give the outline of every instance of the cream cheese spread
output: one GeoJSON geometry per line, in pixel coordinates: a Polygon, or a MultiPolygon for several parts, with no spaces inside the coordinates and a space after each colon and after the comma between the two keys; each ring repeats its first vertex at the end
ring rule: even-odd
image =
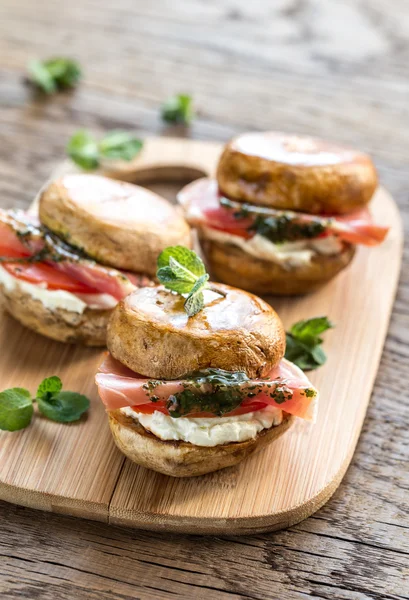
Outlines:
{"type": "Polygon", "coordinates": [[[84,312],[86,308],[105,309],[113,308],[117,303],[116,299],[107,294],[74,294],[70,292],[62,290],[50,290],[46,288],[46,283],[34,284],[17,278],[10,274],[4,267],[0,266],[0,282],[8,292],[18,291],[29,295],[33,298],[40,301],[43,305],[50,310],[54,310],[61,309],[80,314],[84,312]]]}
{"type": "Polygon", "coordinates": [[[283,418],[281,410],[271,405],[261,410],[240,415],[227,417],[201,418],[190,418],[186,417],[174,418],[157,411],[151,414],[139,413],[131,407],[125,407],[120,409],[122,413],[135,419],[146,429],[162,440],[184,441],[199,446],[205,446],[209,447],[234,442],[240,442],[255,438],[259,432],[281,423],[283,418]]]}
{"type": "Polygon", "coordinates": [[[342,250],[342,243],[337,237],[332,235],[320,238],[295,241],[275,244],[260,234],[256,234],[252,238],[248,239],[208,227],[201,226],[205,237],[219,242],[232,244],[240,248],[247,253],[258,258],[268,260],[289,269],[299,267],[310,263],[315,254],[328,255],[334,255],[339,254],[342,250]]]}

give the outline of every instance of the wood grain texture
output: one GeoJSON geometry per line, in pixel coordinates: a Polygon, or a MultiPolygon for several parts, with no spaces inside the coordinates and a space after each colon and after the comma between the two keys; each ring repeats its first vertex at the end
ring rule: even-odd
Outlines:
{"type": "MultiPolygon", "coordinates": [[[[191,480],[170,478],[123,460],[120,454],[112,451],[111,435],[103,421],[105,412],[96,395],[92,380],[102,353],[96,350],[88,360],[88,350],[68,350],[62,343],[52,354],[54,361],[61,354],[58,364],[49,364],[48,353],[39,352],[38,335],[25,340],[24,349],[30,361],[16,362],[15,355],[20,352],[21,326],[13,328],[8,319],[0,321],[0,347],[11,347],[3,352],[3,370],[0,379],[3,388],[17,386],[22,379],[26,387],[34,390],[41,379],[51,372],[58,374],[68,387],[74,381],[76,390],[92,395],[92,412],[82,427],[58,425],[42,419],[40,430],[35,420],[34,427],[15,435],[0,431],[0,498],[17,504],[80,516],[100,519],[104,517],[110,522],[148,529],[192,533],[245,534],[285,528],[308,517],[326,502],[338,486],[352,457],[369,401],[383,346],[399,274],[402,240],[401,221],[394,202],[385,190],[379,189],[371,203],[371,211],[376,222],[388,224],[392,228],[385,243],[377,248],[359,248],[352,266],[317,293],[298,298],[272,299],[272,303],[288,328],[293,323],[310,315],[325,314],[336,324],[336,329],[325,343],[329,358],[326,365],[311,377],[321,395],[317,424],[312,427],[297,419],[290,432],[254,456],[234,467],[191,480]]],[[[190,173],[214,174],[222,146],[212,143],[173,139],[147,138],[142,152],[132,163],[118,169],[113,174],[134,181],[147,178],[158,180],[164,172],[175,182],[190,173]]],[[[55,170],[53,177],[74,170],[69,161],[55,170]]]]}
{"type": "MultiPolygon", "coordinates": [[[[2,206],[27,206],[56,163],[60,162],[68,136],[83,125],[99,135],[111,127],[131,128],[142,134],[169,133],[159,121],[158,106],[169,93],[186,90],[194,94],[200,113],[189,134],[195,138],[225,140],[243,130],[272,128],[317,135],[356,146],[373,154],[383,183],[398,201],[408,234],[409,218],[407,183],[407,134],[409,119],[407,64],[409,57],[409,4],[403,0],[327,2],[323,0],[285,0],[266,2],[177,0],[169,2],[71,0],[70,5],[52,1],[2,0],[0,7],[0,199],[2,206]],[[69,51],[85,66],[86,78],[78,91],[45,101],[33,97],[20,81],[28,58],[69,51]]],[[[86,599],[217,598],[378,600],[408,598],[409,405],[401,400],[409,384],[409,267],[407,246],[399,289],[373,395],[354,459],[337,493],[319,513],[287,531],[243,538],[202,538],[140,532],[33,511],[1,503],[0,590],[5,598],[86,599]]]]}

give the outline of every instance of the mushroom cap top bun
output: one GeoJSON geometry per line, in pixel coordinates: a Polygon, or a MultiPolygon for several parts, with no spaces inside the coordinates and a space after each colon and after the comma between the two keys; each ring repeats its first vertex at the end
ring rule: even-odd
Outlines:
{"type": "Polygon", "coordinates": [[[275,132],[241,134],[227,144],[219,161],[217,176],[220,191],[231,199],[280,209],[301,211],[316,214],[321,213],[344,214],[359,209],[369,202],[377,186],[377,172],[370,157],[363,153],[315,138],[275,132]]]}
{"type": "Polygon", "coordinates": [[[137,289],[118,304],[113,312],[108,326],[107,345],[113,357],[135,372],[148,377],[170,380],[178,378],[195,371],[211,367],[232,371],[245,371],[250,378],[266,375],[283,357],[285,349],[285,333],[279,317],[269,305],[258,297],[227,285],[214,284],[224,296],[205,290],[205,307],[193,317],[188,317],[184,309],[184,298],[168,291],[162,286],[137,289]]]}
{"type": "Polygon", "coordinates": [[[160,196],[142,187],[96,175],[84,174],[65,175],[50,183],[43,191],[40,198],[39,213],[41,222],[60,237],[69,243],[83,250],[90,256],[101,263],[118,268],[152,275],[156,274],[156,262],[158,254],[166,247],[179,244],[191,247],[191,235],[189,226],[176,207],[160,196]]]}

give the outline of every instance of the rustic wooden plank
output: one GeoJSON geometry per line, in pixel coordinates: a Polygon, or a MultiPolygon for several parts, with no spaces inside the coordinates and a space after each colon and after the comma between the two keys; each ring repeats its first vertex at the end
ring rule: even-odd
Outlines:
{"type": "MultiPolygon", "coordinates": [[[[374,156],[382,181],[398,201],[409,235],[409,209],[407,187],[407,134],[409,118],[407,66],[409,58],[408,29],[409,4],[404,0],[361,0],[330,3],[323,0],[266,2],[175,0],[170,7],[166,1],[119,0],[114,3],[71,0],[69,6],[49,1],[1,0],[0,13],[0,205],[25,207],[62,156],[67,138],[80,126],[90,127],[96,134],[113,127],[131,128],[143,134],[166,133],[158,118],[158,106],[171,91],[192,91],[202,113],[189,134],[200,139],[224,140],[240,130],[273,128],[320,135],[364,148],[374,156]],[[44,102],[34,101],[20,79],[28,58],[68,51],[79,57],[87,72],[79,91],[44,102]]],[[[80,598],[169,598],[166,588],[172,585],[173,597],[199,596],[218,599],[217,592],[200,588],[192,573],[188,592],[179,575],[189,564],[200,573],[205,563],[227,597],[360,599],[408,598],[406,557],[396,550],[408,552],[409,405],[402,401],[402,391],[408,387],[409,327],[409,272],[407,247],[399,290],[372,399],[352,465],[334,498],[313,518],[285,532],[241,539],[241,547],[229,539],[216,540],[209,539],[143,533],[50,515],[0,503],[1,551],[16,550],[16,562],[5,574],[4,560],[0,560],[0,590],[6,598],[49,598],[55,600],[80,598]],[[121,573],[121,582],[111,581],[121,560],[97,553],[99,542],[116,544],[118,532],[122,534],[127,570],[121,573]],[[71,566],[69,571],[41,560],[44,547],[48,560],[71,566]],[[135,548],[145,548],[147,564],[133,554],[135,548]],[[175,560],[173,573],[162,566],[169,555],[175,560]],[[308,526],[311,533],[301,538],[297,528],[308,526]],[[318,555],[311,567],[311,543],[318,555]],[[340,543],[351,540],[341,553],[340,543]],[[104,577],[92,575],[102,568],[104,577]],[[23,559],[30,553],[32,564],[23,559]],[[140,583],[133,576],[141,573],[140,583]]]]}
{"type": "MultiPolygon", "coordinates": [[[[175,535],[138,531],[70,519],[10,506],[5,509],[4,539],[0,548],[2,581],[6,581],[11,598],[33,597],[33,590],[42,590],[40,597],[64,599],[76,597],[112,599],[189,597],[193,594],[199,598],[211,599],[320,598],[351,600],[407,599],[406,581],[409,550],[408,543],[399,548],[384,541],[396,534],[397,527],[385,526],[382,545],[366,533],[352,528],[346,536],[340,519],[340,529],[333,527],[328,504],[318,515],[289,530],[266,535],[224,538],[175,535]],[[39,525],[48,532],[40,538],[42,553],[36,551],[39,525]]],[[[333,499],[342,515],[344,491],[339,490],[333,499]]]]}

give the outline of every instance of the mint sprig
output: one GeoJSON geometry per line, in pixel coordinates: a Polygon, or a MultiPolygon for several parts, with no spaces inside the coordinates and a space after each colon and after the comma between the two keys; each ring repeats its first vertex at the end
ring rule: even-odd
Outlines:
{"type": "Polygon", "coordinates": [[[62,383],[59,377],[53,376],[43,380],[38,388],[35,400],[33,400],[30,392],[23,388],[11,388],[0,393],[0,429],[10,431],[17,431],[25,428],[30,424],[34,412],[33,402],[37,401],[39,411],[49,419],[59,422],[70,422],[78,420],[84,412],[88,410],[90,403],[87,397],[81,394],[62,390],[62,383]]]}
{"type": "Polygon", "coordinates": [[[325,363],[327,358],[325,353],[321,347],[323,340],[319,335],[327,330],[335,326],[326,317],[316,317],[297,322],[291,327],[290,331],[286,333],[286,347],[285,358],[294,363],[303,370],[314,370],[321,366],[325,363]]]}
{"type": "Polygon", "coordinates": [[[51,376],[51,377],[44,379],[40,384],[37,390],[36,399],[41,399],[45,401],[49,401],[53,396],[59,393],[62,389],[62,382],[60,378],[56,376],[51,376]]]}
{"type": "Polygon", "coordinates": [[[184,305],[185,310],[189,316],[193,316],[199,312],[204,306],[204,300],[203,291],[209,288],[208,280],[209,276],[206,272],[205,265],[199,256],[193,251],[183,246],[167,247],[158,257],[157,266],[157,277],[162,284],[168,289],[186,297],[184,305]]]}
{"type": "Polygon", "coordinates": [[[36,60],[31,60],[28,65],[29,81],[36,87],[46,94],[52,94],[57,92],[58,90],[75,87],[81,79],[82,75],[81,67],[77,61],[68,58],[60,57],[55,57],[44,61],[36,60]]]}
{"type": "Polygon", "coordinates": [[[163,121],[170,124],[176,124],[189,125],[193,119],[194,115],[192,96],[185,94],[178,94],[167,99],[161,107],[161,116],[163,121]]]}
{"type": "Polygon", "coordinates": [[[0,393],[0,429],[8,431],[16,431],[25,428],[30,424],[33,414],[33,405],[30,392],[23,388],[11,388],[0,393]]]}
{"type": "Polygon", "coordinates": [[[90,170],[95,169],[99,166],[100,160],[100,155],[97,142],[95,140],[86,130],[79,130],[72,136],[67,145],[66,150],[71,159],[78,165],[85,170],[90,170]]]}
{"type": "Polygon", "coordinates": [[[67,145],[66,150],[71,159],[82,168],[86,170],[92,170],[98,168],[103,160],[117,160],[130,161],[139,154],[143,147],[143,141],[127,132],[114,130],[98,141],[86,130],[79,130],[72,136],[67,145]]]}

